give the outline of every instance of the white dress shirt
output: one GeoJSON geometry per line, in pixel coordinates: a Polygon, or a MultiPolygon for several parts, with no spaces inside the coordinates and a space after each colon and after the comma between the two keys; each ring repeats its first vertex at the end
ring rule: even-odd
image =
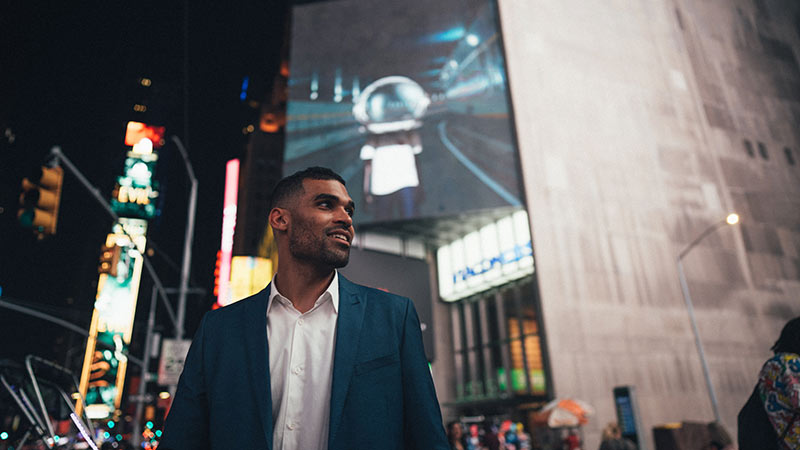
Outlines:
{"type": "Polygon", "coordinates": [[[332,373],[339,299],[338,274],[336,272],[328,288],[316,301],[311,310],[301,314],[285,296],[281,295],[277,288],[273,277],[267,310],[267,328],[272,404],[273,430],[273,450],[327,450],[328,438],[332,373]]]}

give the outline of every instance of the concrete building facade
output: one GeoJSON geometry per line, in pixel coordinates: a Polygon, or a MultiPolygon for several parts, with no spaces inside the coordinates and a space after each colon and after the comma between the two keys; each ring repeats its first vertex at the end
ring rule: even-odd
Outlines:
{"type": "Polygon", "coordinates": [[[644,435],[652,449],[652,426],[669,422],[710,421],[714,418],[676,268],[677,255],[702,232],[732,211],[741,215],[740,225],[720,227],[682,259],[724,426],[735,436],[737,413],[752,390],[760,368],[785,321],[800,314],[800,161],[800,4],[789,0],[714,0],[572,1],[500,0],[498,4],[536,264],[554,396],[585,399],[596,408],[596,415],[586,428],[587,448],[596,448],[603,425],[616,419],[612,388],[632,384],[637,390],[644,435]]]}

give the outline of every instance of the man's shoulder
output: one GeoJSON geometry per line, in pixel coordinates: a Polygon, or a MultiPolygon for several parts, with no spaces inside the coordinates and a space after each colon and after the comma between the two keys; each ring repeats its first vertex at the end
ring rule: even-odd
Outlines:
{"type": "Polygon", "coordinates": [[[364,296],[371,302],[373,301],[385,304],[392,304],[400,306],[406,305],[410,300],[409,298],[395,294],[383,289],[368,286],[355,283],[347,279],[340,275],[340,288],[355,295],[364,296]]]}
{"type": "Polygon", "coordinates": [[[266,300],[269,291],[268,286],[257,293],[245,298],[217,309],[206,312],[206,320],[216,322],[229,320],[240,317],[244,314],[249,314],[259,307],[259,303],[264,303],[264,309],[266,306],[266,300]]]}

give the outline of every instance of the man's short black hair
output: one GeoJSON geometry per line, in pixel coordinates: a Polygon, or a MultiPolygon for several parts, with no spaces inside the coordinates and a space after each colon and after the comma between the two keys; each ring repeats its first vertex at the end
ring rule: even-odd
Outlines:
{"type": "Polygon", "coordinates": [[[343,178],[331,169],[323,167],[314,166],[295,173],[280,180],[273,190],[270,199],[269,211],[276,207],[284,207],[287,200],[303,192],[303,180],[307,179],[320,180],[335,180],[346,186],[346,184],[343,178]]]}

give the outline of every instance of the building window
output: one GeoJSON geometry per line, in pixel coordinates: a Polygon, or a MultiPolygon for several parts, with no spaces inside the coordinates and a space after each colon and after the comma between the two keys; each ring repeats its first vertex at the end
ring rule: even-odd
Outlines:
{"type": "Polygon", "coordinates": [[[545,395],[544,369],[532,280],[527,280],[521,283],[505,287],[493,292],[454,303],[451,308],[453,325],[454,355],[457,399],[463,401],[506,398],[518,395],[545,395]]]}
{"type": "Polygon", "coordinates": [[[791,149],[785,146],[784,151],[788,164],[794,166],[795,164],[795,160],[791,149]]]}
{"type": "Polygon", "coordinates": [[[759,153],[764,160],[768,160],[769,158],[766,147],[765,146],[762,142],[758,142],[758,149],[759,153]]]}
{"type": "Polygon", "coordinates": [[[753,158],[755,157],[755,153],[752,144],[749,140],[745,139],[743,142],[745,147],[746,153],[747,153],[749,157],[753,158]]]}

